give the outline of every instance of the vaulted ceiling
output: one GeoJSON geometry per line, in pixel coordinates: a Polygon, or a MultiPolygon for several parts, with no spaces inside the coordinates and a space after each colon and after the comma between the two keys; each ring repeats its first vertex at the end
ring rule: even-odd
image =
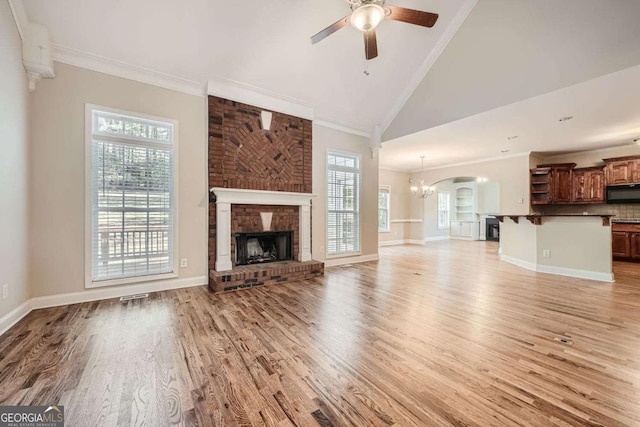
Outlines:
{"type": "MultiPolygon", "coordinates": [[[[599,114],[595,106],[588,111],[579,110],[592,88],[601,87],[596,80],[640,64],[640,0],[388,0],[390,4],[439,13],[439,22],[431,29],[387,20],[378,29],[378,58],[365,62],[363,35],[348,26],[313,46],[309,37],[350,12],[346,0],[246,0],[242,1],[196,0],[187,1],[149,0],[96,2],[83,0],[12,0],[22,2],[29,20],[47,26],[57,60],[71,63],[89,60],[164,75],[204,87],[208,81],[222,81],[312,108],[317,119],[369,134],[377,124],[384,130],[380,165],[396,169],[414,169],[419,155],[425,154],[433,166],[486,158],[529,151],[568,150],[618,143],[634,131],[631,123],[640,119],[640,103],[627,102],[613,109],[621,114],[599,114]],[[582,126],[582,132],[566,133],[567,127],[556,127],[557,114],[577,116],[572,126],[582,126]],[[504,138],[518,134],[517,142],[507,146],[504,138]],[[608,129],[619,129],[597,140],[608,129]],[[568,88],[585,83],[573,92],[568,88]]],[[[608,81],[618,93],[625,93],[629,75],[614,74],[608,81]]],[[[596,106],[610,101],[606,87],[591,99],[596,106]]]]}
{"type": "Polygon", "coordinates": [[[316,118],[369,133],[380,122],[436,47],[446,45],[445,34],[453,34],[475,2],[470,0],[390,0],[389,4],[439,13],[441,17],[432,29],[394,21],[385,21],[377,28],[379,58],[365,62],[363,34],[348,26],[315,45],[310,42],[311,36],[350,13],[349,4],[343,0],[224,0],[197,0],[183,1],[161,0],[113,0],[106,2],[79,0],[23,0],[29,20],[47,26],[56,52],[94,55],[203,84],[212,79],[230,81],[284,98],[314,108],[316,118]],[[369,76],[363,74],[366,65],[369,76]]]}

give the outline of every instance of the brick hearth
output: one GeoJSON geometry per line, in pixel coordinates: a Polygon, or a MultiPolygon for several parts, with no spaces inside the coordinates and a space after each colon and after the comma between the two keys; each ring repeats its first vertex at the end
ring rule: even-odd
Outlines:
{"type": "Polygon", "coordinates": [[[228,291],[283,282],[287,282],[307,279],[313,277],[322,276],[324,273],[324,263],[316,261],[301,262],[293,261],[283,261],[271,263],[255,265],[237,266],[231,271],[223,272],[211,271],[210,276],[209,285],[212,291],[217,292],[228,291]]]}

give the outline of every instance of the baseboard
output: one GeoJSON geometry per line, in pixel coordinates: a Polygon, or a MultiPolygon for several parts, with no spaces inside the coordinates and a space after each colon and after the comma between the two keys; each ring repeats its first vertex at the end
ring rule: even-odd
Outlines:
{"type": "Polygon", "coordinates": [[[511,264],[536,272],[591,280],[605,282],[614,282],[614,277],[613,273],[606,273],[584,270],[566,268],[537,264],[500,254],[500,259],[511,264]]]}
{"type": "Polygon", "coordinates": [[[398,245],[402,245],[406,243],[406,240],[391,240],[389,241],[379,241],[378,244],[379,247],[392,246],[398,245]]]}
{"type": "Polygon", "coordinates": [[[104,289],[97,289],[71,293],[38,297],[29,299],[0,319],[0,336],[4,334],[9,329],[33,310],[79,303],[113,298],[140,293],[149,293],[190,287],[209,284],[207,276],[197,276],[197,277],[150,282],[104,289]]]}
{"type": "Polygon", "coordinates": [[[426,237],[423,242],[443,241],[446,240],[450,240],[450,236],[435,236],[431,237],[426,237]]]}
{"type": "Polygon", "coordinates": [[[537,271],[545,273],[565,276],[592,280],[606,282],[614,282],[614,277],[613,273],[605,273],[586,270],[572,269],[567,268],[544,265],[537,265],[537,271]]]}
{"type": "Polygon", "coordinates": [[[38,309],[92,301],[114,298],[134,294],[156,292],[208,284],[208,280],[207,276],[197,276],[197,277],[147,282],[133,285],[120,286],[109,288],[102,288],[64,294],[36,297],[31,299],[33,309],[38,309]]]}
{"type": "Polygon", "coordinates": [[[0,319],[0,336],[2,335],[14,325],[27,315],[32,311],[31,298],[21,304],[1,318],[0,319]]]}
{"type": "Polygon", "coordinates": [[[500,254],[500,260],[529,270],[536,271],[537,271],[537,265],[534,263],[526,261],[516,258],[512,257],[502,254],[500,254]]]}
{"type": "Polygon", "coordinates": [[[343,265],[348,264],[359,263],[364,262],[375,261],[379,260],[379,254],[372,254],[370,255],[366,255],[347,257],[344,258],[328,259],[324,261],[326,267],[331,267],[343,265]]]}

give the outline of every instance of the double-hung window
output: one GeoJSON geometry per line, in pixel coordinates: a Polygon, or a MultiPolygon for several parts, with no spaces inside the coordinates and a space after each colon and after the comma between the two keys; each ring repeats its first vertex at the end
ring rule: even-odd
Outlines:
{"type": "Polygon", "coordinates": [[[175,121],[157,118],[95,106],[86,105],[87,145],[87,249],[86,287],[94,287],[156,279],[175,276],[176,218],[176,188],[175,159],[177,125],[175,121]]]}
{"type": "Polygon", "coordinates": [[[389,187],[380,187],[378,193],[378,232],[390,232],[390,191],[389,187]]]}
{"type": "Polygon", "coordinates": [[[334,255],[360,252],[360,214],[359,210],[360,200],[360,157],[356,154],[329,152],[327,156],[327,255],[334,255]]]}
{"type": "Polygon", "coordinates": [[[437,215],[438,225],[438,229],[450,229],[450,192],[438,192],[438,206],[437,215]]]}

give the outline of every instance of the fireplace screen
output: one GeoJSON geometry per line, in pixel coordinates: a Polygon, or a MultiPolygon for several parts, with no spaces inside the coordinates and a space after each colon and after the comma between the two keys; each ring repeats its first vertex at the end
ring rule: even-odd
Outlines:
{"type": "Polygon", "coordinates": [[[292,231],[280,231],[278,232],[244,233],[238,233],[235,235],[236,241],[236,265],[243,265],[281,261],[292,259],[292,231]]]}

